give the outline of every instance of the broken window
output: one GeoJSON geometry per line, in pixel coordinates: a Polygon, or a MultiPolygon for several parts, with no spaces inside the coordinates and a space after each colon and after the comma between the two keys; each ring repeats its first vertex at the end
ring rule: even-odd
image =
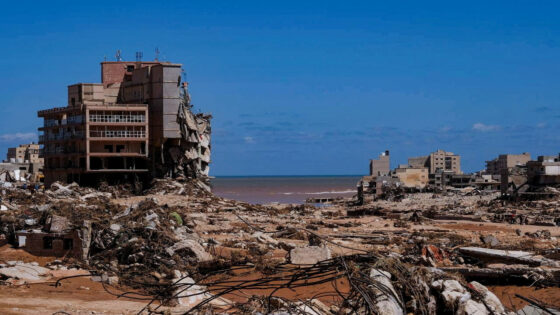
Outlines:
{"type": "Polygon", "coordinates": [[[43,248],[46,249],[52,249],[53,247],[53,238],[51,237],[44,237],[43,240],[43,248]]]}
{"type": "Polygon", "coordinates": [[[73,239],[64,239],[63,242],[63,249],[65,250],[69,250],[73,249],[73,239]]]}

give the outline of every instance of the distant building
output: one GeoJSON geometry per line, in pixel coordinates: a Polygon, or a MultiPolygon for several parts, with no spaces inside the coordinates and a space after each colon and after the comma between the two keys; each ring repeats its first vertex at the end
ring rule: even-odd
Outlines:
{"type": "Polygon", "coordinates": [[[416,168],[420,168],[425,167],[429,169],[429,156],[419,156],[421,157],[416,157],[408,158],[408,165],[410,165],[410,167],[416,168]]]}
{"type": "Polygon", "coordinates": [[[394,176],[401,182],[403,187],[412,188],[416,188],[420,189],[425,188],[429,181],[429,175],[428,168],[422,167],[412,167],[408,165],[401,165],[394,170],[394,176]]]}
{"type": "Polygon", "coordinates": [[[7,154],[7,158],[6,162],[13,163],[43,163],[43,159],[40,156],[40,144],[31,143],[29,144],[23,144],[13,148],[9,148],[7,154]]]}
{"type": "Polygon", "coordinates": [[[438,150],[431,153],[427,156],[415,157],[408,159],[408,163],[411,167],[416,168],[420,168],[424,167],[428,168],[430,174],[434,174],[444,172],[455,174],[462,174],[461,167],[461,161],[460,156],[455,154],[451,152],[447,152],[443,150],[438,150]]]}
{"type": "Polygon", "coordinates": [[[438,150],[430,154],[429,159],[429,169],[432,174],[439,172],[439,171],[450,172],[454,174],[462,174],[460,160],[460,156],[455,154],[451,152],[447,152],[442,150],[438,150]]]}
{"type": "Polygon", "coordinates": [[[516,166],[523,166],[527,164],[531,159],[530,153],[525,152],[521,154],[501,154],[496,158],[492,160],[486,162],[486,174],[493,175],[501,175],[503,170],[509,169],[516,166]]]}
{"type": "Polygon", "coordinates": [[[7,154],[7,160],[0,164],[0,181],[5,182],[13,182],[28,181],[37,182],[42,181],[43,176],[42,174],[44,165],[43,158],[39,156],[41,153],[39,144],[32,143],[28,144],[23,144],[13,148],[9,148],[7,154]]]}
{"type": "Polygon", "coordinates": [[[379,155],[378,159],[374,159],[370,160],[370,175],[373,176],[384,176],[389,174],[390,172],[390,160],[389,151],[387,150],[379,155]]]}
{"type": "Polygon", "coordinates": [[[527,162],[527,179],[530,184],[539,185],[545,185],[556,184],[560,183],[560,155],[558,156],[539,156],[537,161],[531,161],[527,162]]]}

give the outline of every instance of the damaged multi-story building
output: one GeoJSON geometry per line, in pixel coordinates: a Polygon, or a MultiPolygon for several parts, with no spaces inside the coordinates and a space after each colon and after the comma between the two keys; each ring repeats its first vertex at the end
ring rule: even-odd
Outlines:
{"type": "Polygon", "coordinates": [[[39,111],[38,116],[44,119],[44,125],[39,129],[42,133],[39,138],[44,150],[45,168],[45,184],[49,185],[56,181],[92,184],[102,180],[111,181],[135,180],[156,177],[208,177],[210,157],[211,115],[193,113],[186,82],[182,82],[182,65],[168,62],[152,61],[101,62],[101,83],[79,83],[68,86],[68,101],[66,106],[39,111]]]}
{"type": "Polygon", "coordinates": [[[0,163],[0,182],[14,182],[27,181],[35,183],[39,183],[43,177],[42,173],[44,164],[43,158],[40,157],[40,145],[32,142],[28,144],[22,144],[16,147],[8,148],[5,162],[0,163]]]}
{"type": "Polygon", "coordinates": [[[433,152],[426,156],[408,158],[408,164],[414,168],[420,168],[424,167],[428,169],[429,173],[429,184],[437,189],[445,189],[446,186],[450,186],[454,177],[457,182],[467,181],[467,178],[459,178],[462,173],[461,168],[461,158],[459,155],[439,149],[437,151],[433,152]]]}
{"type": "Polygon", "coordinates": [[[527,179],[530,184],[535,185],[555,185],[560,184],[560,155],[555,156],[539,156],[536,161],[531,161],[527,162],[527,179]]]}
{"type": "Polygon", "coordinates": [[[408,159],[408,164],[412,167],[417,168],[424,167],[428,168],[430,174],[435,174],[439,172],[447,172],[455,174],[461,174],[461,157],[458,155],[453,153],[438,149],[437,151],[433,152],[426,156],[417,157],[413,157],[408,159]]]}
{"type": "Polygon", "coordinates": [[[496,158],[492,160],[486,161],[486,174],[495,175],[501,175],[504,170],[510,169],[517,166],[524,166],[531,160],[531,156],[529,152],[525,152],[521,154],[501,154],[496,158]]]}

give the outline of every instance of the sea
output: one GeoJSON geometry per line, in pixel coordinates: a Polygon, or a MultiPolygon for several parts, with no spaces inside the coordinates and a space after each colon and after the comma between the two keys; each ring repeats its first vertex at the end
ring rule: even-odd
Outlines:
{"type": "Polygon", "coordinates": [[[356,194],[356,185],[361,176],[232,176],[230,177],[216,177],[211,180],[212,188],[213,193],[221,197],[257,204],[277,203],[295,203],[300,204],[305,203],[306,199],[311,198],[344,197],[351,197],[356,194]]]}

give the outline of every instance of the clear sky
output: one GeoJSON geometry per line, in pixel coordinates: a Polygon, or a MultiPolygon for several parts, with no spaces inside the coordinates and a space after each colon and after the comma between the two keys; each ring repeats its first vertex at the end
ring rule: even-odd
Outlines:
{"type": "Polygon", "coordinates": [[[0,15],[0,87],[0,154],[4,156],[8,146],[37,139],[39,121],[35,111],[66,104],[66,86],[78,82],[100,82],[100,61],[114,60],[115,50],[120,49],[126,59],[134,60],[136,51],[143,51],[145,61],[153,59],[156,46],[161,52],[160,59],[184,64],[195,108],[213,114],[213,156],[212,175],[265,175],[366,174],[369,160],[388,148],[392,153],[392,167],[405,162],[408,156],[424,155],[439,148],[462,154],[464,171],[474,171],[484,168],[484,161],[503,153],[558,154],[560,139],[560,77],[560,3],[556,1],[446,1],[252,1],[138,1],[48,1],[42,2],[12,1],[4,3],[0,15]]]}

